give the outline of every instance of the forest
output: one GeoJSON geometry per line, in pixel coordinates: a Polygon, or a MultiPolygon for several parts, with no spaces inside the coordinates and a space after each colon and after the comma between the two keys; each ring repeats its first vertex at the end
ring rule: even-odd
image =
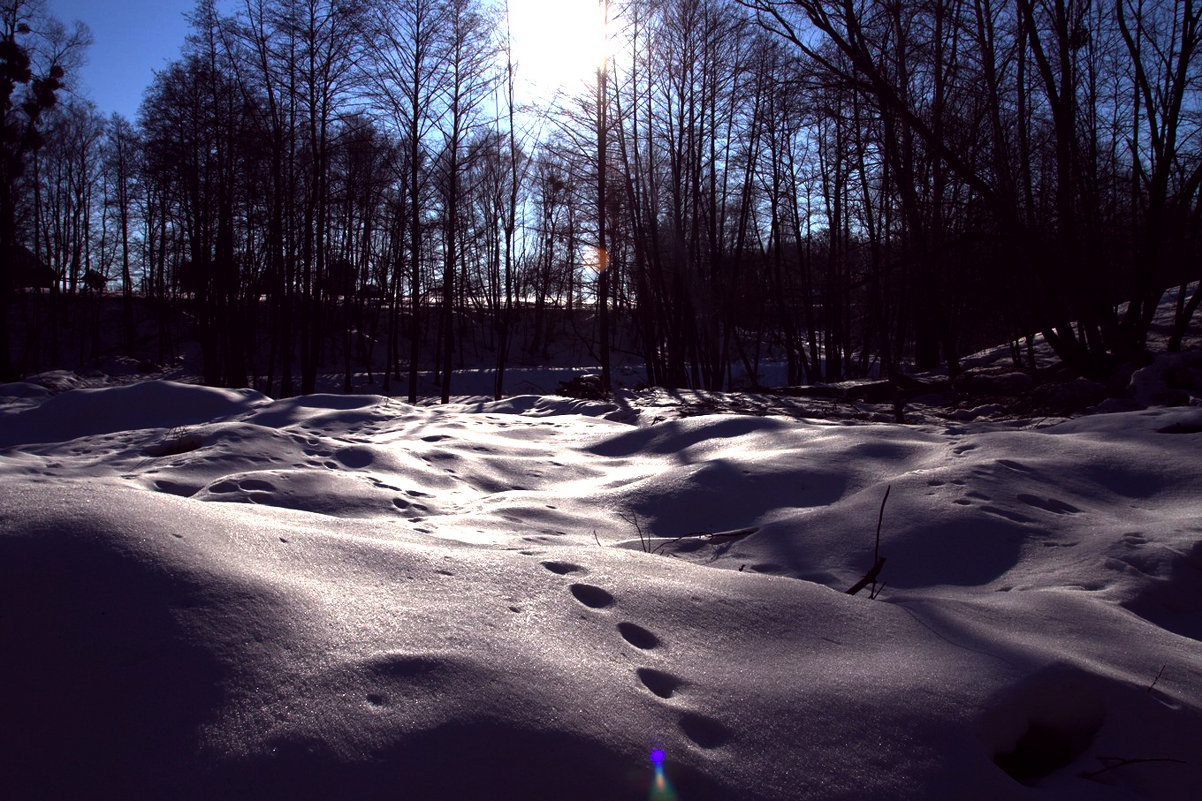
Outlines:
{"type": "Polygon", "coordinates": [[[954,377],[972,349],[1009,341],[1017,363],[1031,365],[1037,336],[1076,374],[1098,377],[1183,345],[1202,297],[1202,3],[1175,0],[600,0],[610,47],[592,82],[537,103],[520,100],[504,0],[239,0],[228,8],[198,0],[178,59],[155,74],[135,120],[105,116],[71,89],[90,34],[51,18],[35,0],[2,0],[0,9],[0,382],[99,354],[105,347],[168,364],[185,337],[199,343],[204,384],[255,388],[277,397],[314,392],[319,374],[376,374],[384,392],[417,399],[418,371],[436,371],[445,402],[467,351],[491,354],[498,398],[505,394],[505,367],[518,355],[537,360],[567,325],[595,357],[606,388],[615,351],[639,360],[650,386],[730,389],[735,367],[754,385],[766,359],[785,361],[789,385],[944,368],[954,377]],[[1167,299],[1176,304],[1169,336],[1150,341],[1153,312],[1167,299]]]}

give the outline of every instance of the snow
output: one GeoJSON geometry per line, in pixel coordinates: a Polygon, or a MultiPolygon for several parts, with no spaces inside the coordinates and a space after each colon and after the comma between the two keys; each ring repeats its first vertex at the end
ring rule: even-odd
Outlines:
{"type": "Polygon", "coordinates": [[[1202,407],[1152,407],[1064,420],[844,424],[779,416],[672,416],[671,406],[533,396],[413,406],[377,395],[314,395],[289,399],[161,381],[79,390],[62,376],[54,392],[32,384],[0,385],[0,708],[0,794],[7,798],[388,799],[1196,799],[1202,767],[1202,407]],[[879,553],[887,559],[876,598],[844,593],[871,566],[877,518],[888,486],[879,553]],[[669,785],[657,789],[656,748],[669,785]]]}

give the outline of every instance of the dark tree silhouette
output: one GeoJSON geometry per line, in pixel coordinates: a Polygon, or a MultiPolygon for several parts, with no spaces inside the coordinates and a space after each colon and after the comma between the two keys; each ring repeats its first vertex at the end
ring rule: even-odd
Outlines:
{"type": "Polygon", "coordinates": [[[1033,369],[1035,337],[1042,335],[1071,372],[1097,377],[1149,360],[1155,347],[1182,348],[1197,322],[1202,234],[1202,9],[1195,0],[936,0],[916,5],[867,0],[597,0],[612,22],[610,55],[594,76],[535,109],[518,107],[521,58],[511,53],[499,6],[478,0],[243,0],[224,17],[213,0],[198,0],[180,57],[148,86],[137,123],[103,119],[85,99],[56,102],[86,35],[52,23],[34,0],[0,2],[0,378],[99,356],[104,346],[167,363],[187,340],[198,343],[206,383],[255,386],[277,395],[314,391],[325,374],[353,392],[362,372],[389,392],[407,369],[409,400],[418,402],[420,372],[433,371],[442,400],[450,400],[454,371],[467,361],[495,363],[494,397],[502,397],[510,358],[546,359],[564,341],[585,345],[609,388],[619,352],[640,353],[650,385],[719,389],[767,384],[765,363],[781,362],[788,384],[826,382],[942,367],[955,376],[964,353],[1008,339],[1016,362],[1033,369]],[[1177,301],[1166,337],[1152,325],[1167,296],[1177,301]],[[18,291],[13,279],[43,264],[36,290],[18,291]]]}

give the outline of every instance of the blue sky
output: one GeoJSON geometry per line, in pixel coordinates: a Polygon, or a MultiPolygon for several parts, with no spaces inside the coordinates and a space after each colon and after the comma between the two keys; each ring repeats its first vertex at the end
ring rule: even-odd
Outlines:
{"type": "Polygon", "coordinates": [[[66,23],[81,19],[91,29],[94,42],[88,53],[83,72],[71,85],[96,103],[102,114],[117,112],[134,120],[143,90],[151,83],[154,70],[163,67],[178,56],[188,29],[184,15],[194,8],[194,0],[47,0],[47,7],[51,14],[66,23]]]}
{"type": "MultiPolygon", "coordinates": [[[[134,122],[143,91],[152,82],[154,72],[178,57],[189,28],[185,15],[195,9],[195,0],[46,0],[49,12],[67,24],[79,19],[88,25],[94,38],[82,74],[70,80],[71,87],[94,102],[105,116],[116,111],[134,122]]],[[[576,82],[591,78],[597,53],[597,0],[510,0],[515,50],[522,79],[536,86],[525,91],[547,97],[558,85],[574,89],[576,82]]],[[[227,12],[236,4],[219,0],[218,8],[227,12]]]]}

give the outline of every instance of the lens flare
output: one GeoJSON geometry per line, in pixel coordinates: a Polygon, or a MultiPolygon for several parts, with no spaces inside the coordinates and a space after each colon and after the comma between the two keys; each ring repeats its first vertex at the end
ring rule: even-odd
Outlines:
{"type": "Polygon", "coordinates": [[[597,275],[604,273],[608,266],[609,258],[608,252],[604,249],[593,246],[587,246],[584,250],[582,257],[583,266],[590,271],[597,275]]]}
{"type": "Polygon", "coordinates": [[[649,801],[677,801],[677,796],[664,771],[664,764],[665,755],[663,749],[654,749],[650,755],[651,760],[655,765],[655,773],[649,795],[649,801]]]}

